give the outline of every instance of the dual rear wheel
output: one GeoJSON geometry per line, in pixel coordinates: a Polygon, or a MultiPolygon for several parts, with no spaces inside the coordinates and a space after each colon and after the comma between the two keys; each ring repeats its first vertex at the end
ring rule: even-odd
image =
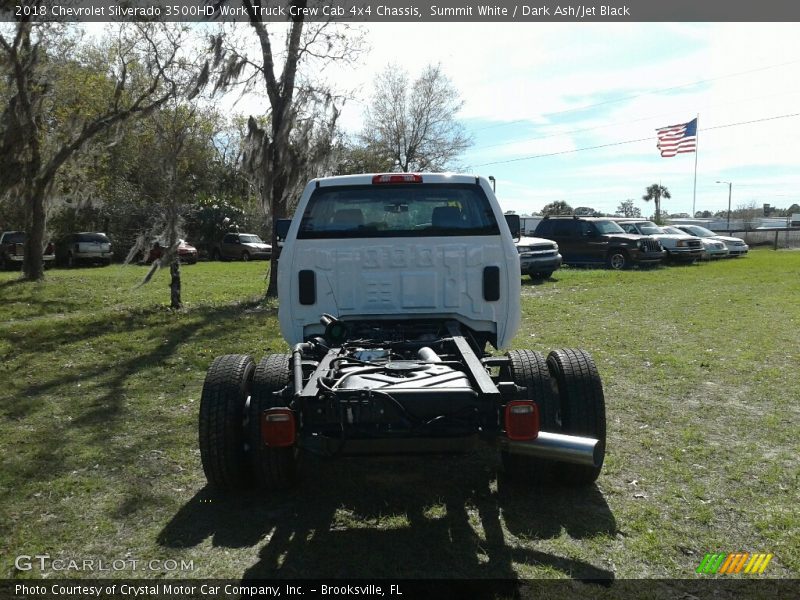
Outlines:
{"type": "Polygon", "coordinates": [[[282,448],[268,448],[261,441],[260,415],[264,410],[282,405],[283,400],[274,394],[289,384],[289,355],[267,355],[256,365],[249,355],[225,355],[216,358],[209,369],[204,383],[200,405],[199,430],[199,444],[203,469],[210,486],[222,490],[236,490],[254,487],[273,490],[289,487],[296,479],[299,455],[296,447],[282,448]]]}
{"type": "MultiPolygon", "coordinates": [[[[591,356],[585,351],[578,349],[553,350],[546,358],[541,353],[528,350],[516,350],[508,352],[509,364],[507,376],[518,386],[526,388],[525,398],[536,401],[540,417],[540,430],[548,432],[590,437],[600,440],[604,449],[606,440],[605,404],[601,380],[591,356]]],[[[602,468],[602,459],[599,465],[593,467],[513,454],[503,451],[501,457],[506,472],[512,478],[537,482],[555,482],[571,485],[590,485],[597,479],[602,468]]]]}

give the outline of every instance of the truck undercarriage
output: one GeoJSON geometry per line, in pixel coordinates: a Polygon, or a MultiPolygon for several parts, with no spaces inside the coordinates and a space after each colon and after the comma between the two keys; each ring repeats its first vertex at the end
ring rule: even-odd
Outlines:
{"type": "Polygon", "coordinates": [[[220,488],[236,488],[254,484],[269,489],[288,487],[295,481],[301,450],[327,456],[465,452],[482,440],[498,446],[506,471],[518,477],[578,483],[593,483],[600,471],[604,455],[605,413],[602,385],[590,356],[581,350],[554,350],[547,359],[538,352],[518,350],[497,357],[485,353],[487,340],[456,321],[341,321],[329,315],[321,315],[325,333],[294,346],[290,354],[271,354],[255,365],[248,355],[219,356],[209,371],[201,399],[200,446],[203,465],[210,484],[220,488]]]}

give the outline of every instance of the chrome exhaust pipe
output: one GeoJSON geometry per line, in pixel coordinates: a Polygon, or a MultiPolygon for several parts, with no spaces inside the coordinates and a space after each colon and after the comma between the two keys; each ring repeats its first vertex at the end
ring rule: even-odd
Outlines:
{"type": "Polygon", "coordinates": [[[594,467],[598,467],[602,464],[604,456],[604,444],[596,439],[585,437],[540,431],[536,439],[528,441],[514,441],[503,438],[501,444],[503,448],[511,453],[594,467]]]}

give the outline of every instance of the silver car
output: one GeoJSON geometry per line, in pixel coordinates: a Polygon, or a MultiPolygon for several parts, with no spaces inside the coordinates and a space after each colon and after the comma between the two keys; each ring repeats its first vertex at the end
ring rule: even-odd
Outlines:
{"type": "Polygon", "coordinates": [[[676,225],[677,228],[685,232],[703,239],[711,239],[725,243],[728,250],[729,256],[733,257],[746,255],[749,250],[749,246],[740,238],[728,236],[721,236],[706,228],[696,225],[676,225]]]}
{"type": "MultiPolygon", "coordinates": [[[[703,260],[709,260],[713,258],[723,258],[729,255],[728,249],[725,243],[711,238],[700,238],[704,248],[703,260]]],[[[686,233],[674,226],[664,226],[661,228],[669,233],[680,234],[686,233]]]]}

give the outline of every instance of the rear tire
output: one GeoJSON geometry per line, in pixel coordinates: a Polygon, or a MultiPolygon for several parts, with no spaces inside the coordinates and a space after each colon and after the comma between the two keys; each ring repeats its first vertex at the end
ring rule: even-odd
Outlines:
{"type": "Polygon", "coordinates": [[[220,251],[216,249],[212,252],[212,260],[216,261],[220,261],[222,260],[220,251]]]}
{"type": "Polygon", "coordinates": [[[551,271],[546,271],[544,272],[532,272],[528,274],[532,280],[547,280],[552,276],[553,272],[551,271]]]}
{"type": "Polygon", "coordinates": [[[249,443],[252,468],[258,486],[267,490],[285,489],[292,486],[297,480],[299,453],[297,446],[278,448],[271,448],[264,445],[261,438],[261,414],[266,409],[286,406],[285,402],[273,394],[288,386],[290,378],[290,355],[282,354],[272,354],[264,357],[258,364],[255,370],[249,409],[249,443]]]}
{"type": "Polygon", "coordinates": [[[246,402],[250,393],[255,368],[252,358],[246,355],[225,355],[216,358],[207,372],[201,396],[199,422],[199,445],[203,469],[210,486],[222,491],[231,491],[249,487],[252,481],[252,475],[246,455],[245,444],[246,439],[244,423],[246,402]]]}
{"type": "Polygon", "coordinates": [[[242,261],[247,262],[250,260],[250,255],[247,251],[243,251],[241,257],[242,261]]]}
{"type": "MultiPolygon", "coordinates": [[[[557,399],[554,394],[549,372],[545,358],[541,353],[529,350],[512,350],[507,353],[510,363],[508,376],[516,385],[527,388],[527,392],[522,392],[518,399],[535,400],[539,413],[540,428],[545,431],[558,431],[556,417],[558,408],[557,399]]],[[[511,479],[534,483],[545,482],[551,480],[555,461],[515,454],[501,450],[501,460],[506,473],[511,479]]]]}
{"type": "Polygon", "coordinates": [[[67,267],[70,268],[75,268],[77,263],[75,258],[72,252],[69,252],[67,256],[67,267]]]}
{"type": "Polygon", "coordinates": [[[586,351],[578,349],[553,350],[547,357],[547,364],[558,405],[558,421],[561,433],[590,437],[600,440],[603,446],[600,465],[595,467],[556,462],[555,474],[559,481],[571,485],[588,485],[595,482],[601,471],[605,452],[606,432],[605,404],[601,380],[593,360],[586,351]]]}

